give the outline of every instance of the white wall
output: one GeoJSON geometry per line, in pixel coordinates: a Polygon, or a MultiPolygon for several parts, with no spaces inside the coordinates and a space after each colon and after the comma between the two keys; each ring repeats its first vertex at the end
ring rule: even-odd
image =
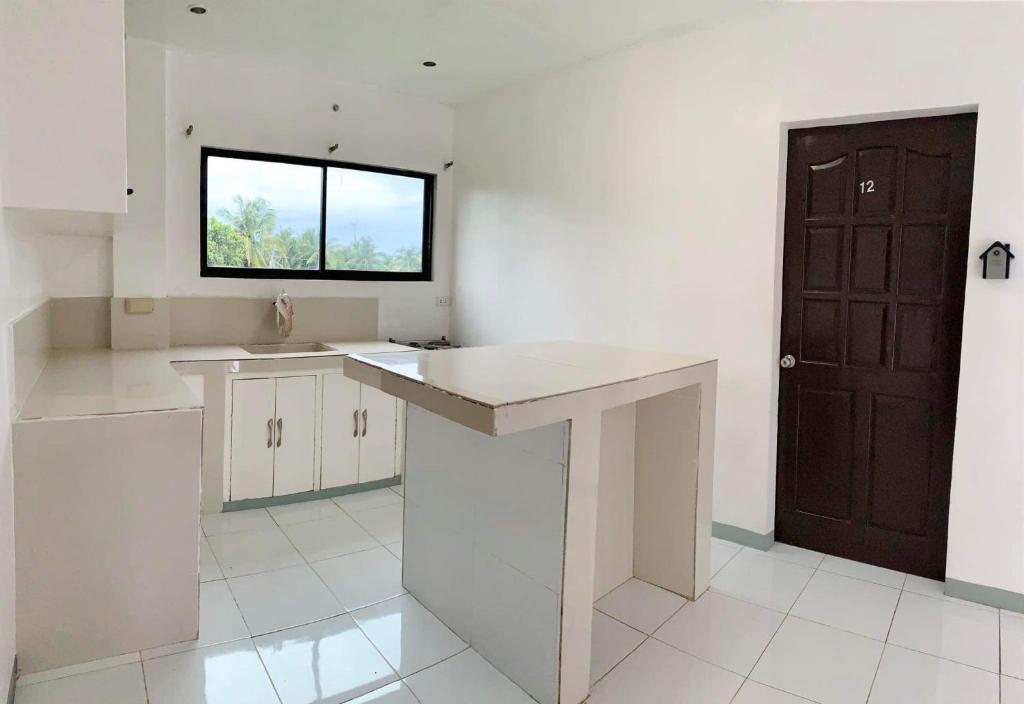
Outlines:
{"type": "Polygon", "coordinates": [[[487,96],[456,111],[457,200],[453,335],[469,344],[562,337],[714,354],[721,358],[714,519],[764,534],[774,528],[774,507],[780,252],[780,183],[784,124],[883,113],[979,105],[977,155],[947,574],[962,580],[1024,593],[1024,458],[1016,440],[1024,423],[1024,320],[1018,311],[1024,291],[1022,276],[998,284],[980,280],[973,257],[996,237],[1015,241],[1021,231],[1024,100],[1015,67],[1023,61],[1024,8],[996,3],[800,3],[764,9],[700,31],[647,44],[487,96]]]}
{"type": "MultiPolygon", "coordinates": [[[[166,254],[167,296],[274,296],[283,286],[294,296],[340,296],[379,297],[381,336],[437,336],[448,332],[448,309],[435,307],[434,296],[449,294],[451,263],[451,175],[441,168],[451,157],[453,115],[449,107],[412,97],[283,70],[277,67],[168,49],[166,57],[166,254]],[[434,239],[434,282],[272,281],[200,278],[199,273],[199,173],[201,145],[327,158],[329,144],[340,143],[335,159],[438,173],[434,239]],[[183,132],[190,123],[196,128],[188,140],[183,132]],[[334,102],[342,108],[336,113],[330,108],[334,102]]],[[[129,121],[137,108],[129,86],[129,121]]],[[[121,267],[134,265],[118,259],[116,278],[122,280],[121,267]]],[[[137,278],[144,279],[153,266],[137,271],[137,278]]]]}

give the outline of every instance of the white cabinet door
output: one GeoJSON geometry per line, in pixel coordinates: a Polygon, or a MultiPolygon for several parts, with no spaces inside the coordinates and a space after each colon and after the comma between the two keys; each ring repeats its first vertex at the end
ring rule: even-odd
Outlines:
{"type": "Polygon", "coordinates": [[[359,480],[359,431],[361,427],[360,410],[360,384],[338,373],[323,376],[322,446],[321,465],[321,489],[356,484],[359,480]]]}
{"type": "Polygon", "coordinates": [[[315,477],[315,432],[316,384],[314,375],[277,378],[275,441],[275,454],[273,488],[273,495],[278,496],[313,490],[315,477]]]}
{"type": "Polygon", "coordinates": [[[6,112],[6,154],[2,164],[5,207],[124,213],[127,207],[126,87],[125,66],[125,2],[121,0],[93,0],[86,2],[11,0],[3,3],[5,78],[5,93],[9,96],[6,112]]]}
{"type": "Polygon", "coordinates": [[[396,473],[396,428],[398,399],[369,386],[361,385],[361,420],[359,459],[359,483],[394,477],[396,473]]]}
{"type": "Polygon", "coordinates": [[[274,479],[275,397],[275,379],[247,379],[233,381],[232,386],[230,500],[235,501],[243,499],[267,497],[272,495],[274,479]]]}

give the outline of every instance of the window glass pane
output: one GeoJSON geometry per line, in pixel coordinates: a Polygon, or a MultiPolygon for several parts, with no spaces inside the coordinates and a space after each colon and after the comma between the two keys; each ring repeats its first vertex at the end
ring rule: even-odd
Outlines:
{"type": "Polygon", "coordinates": [[[334,167],[327,168],[327,268],[337,270],[422,272],[424,196],[424,179],[420,178],[334,167]]]}
{"type": "Polygon", "coordinates": [[[322,171],[321,167],[210,156],[207,163],[207,266],[282,269],[318,269],[320,252],[320,203],[322,171]]]}

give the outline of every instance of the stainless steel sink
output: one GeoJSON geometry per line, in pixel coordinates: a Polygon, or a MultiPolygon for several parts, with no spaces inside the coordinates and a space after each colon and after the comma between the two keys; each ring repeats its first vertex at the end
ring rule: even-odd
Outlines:
{"type": "Polygon", "coordinates": [[[335,351],[334,348],[318,342],[309,342],[307,343],[291,343],[261,344],[241,345],[242,349],[247,352],[256,355],[288,354],[305,353],[328,352],[335,351]]]}

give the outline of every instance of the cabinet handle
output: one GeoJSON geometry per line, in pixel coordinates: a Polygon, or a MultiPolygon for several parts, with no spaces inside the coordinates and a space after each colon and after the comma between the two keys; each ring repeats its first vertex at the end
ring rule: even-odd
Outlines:
{"type": "Polygon", "coordinates": [[[358,418],[359,414],[359,410],[353,410],[353,422],[354,424],[352,437],[358,437],[359,424],[359,420],[358,418]]]}
{"type": "Polygon", "coordinates": [[[367,433],[367,410],[364,409],[362,412],[362,422],[363,420],[362,436],[365,437],[367,433]]]}
{"type": "Polygon", "coordinates": [[[277,421],[277,437],[276,446],[281,448],[283,436],[283,419],[279,418],[277,421]]]}
{"type": "Polygon", "coordinates": [[[267,420],[267,443],[266,447],[270,449],[273,445],[273,418],[267,420]]]}

